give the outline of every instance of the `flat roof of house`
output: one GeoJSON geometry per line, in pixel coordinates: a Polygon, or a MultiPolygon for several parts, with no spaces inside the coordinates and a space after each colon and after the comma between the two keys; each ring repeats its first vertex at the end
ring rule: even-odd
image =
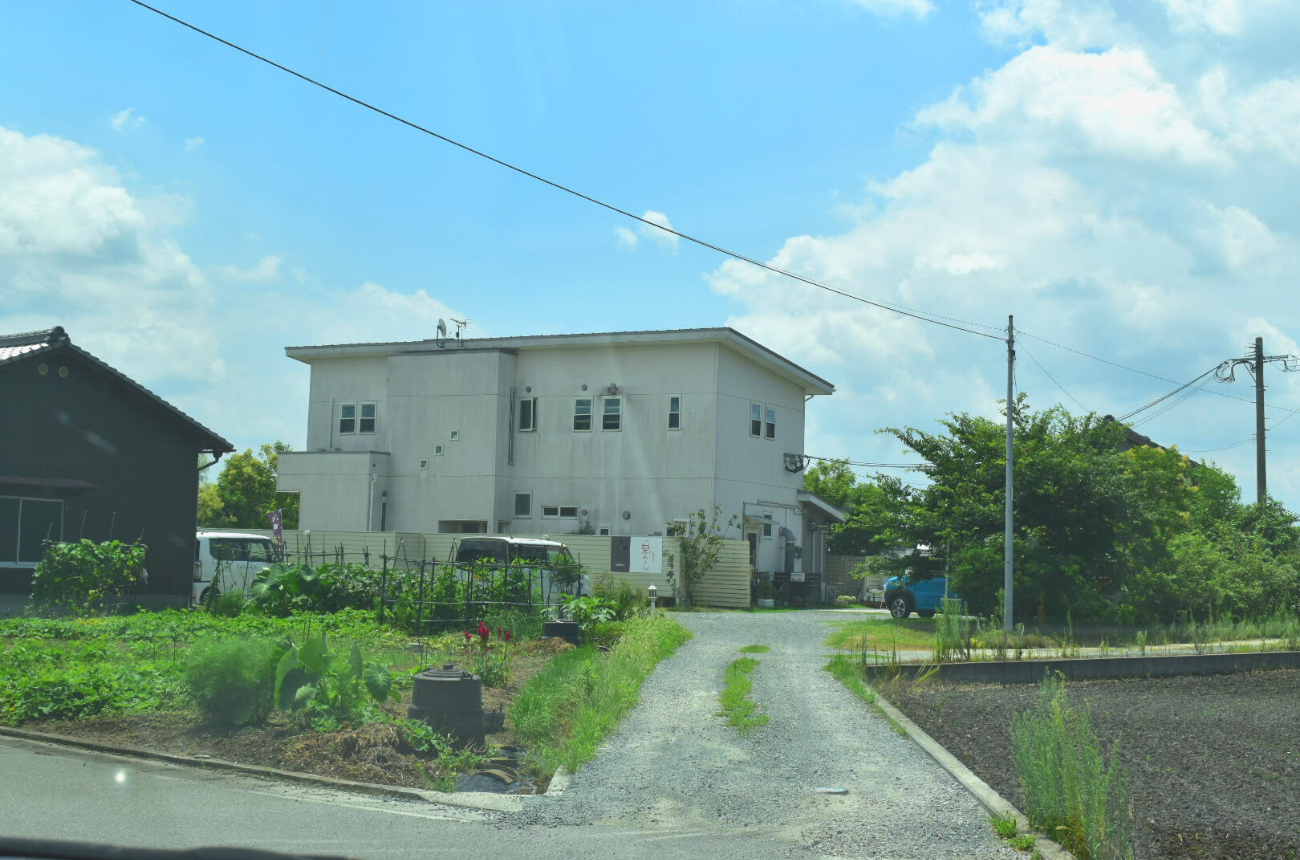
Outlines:
{"type": "Polygon", "coordinates": [[[403,342],[385,342],[285,347],[287,357],[309,364],[314,360],[366,356],[385,356],[407,353],[421,354],[449,352],[587,347],[604,347],[643,344],[706,342],[721,344],[746,357],[801,385],[807,394],[833,394],[834,385],[730,327],[519,336],[491,338],[458,339],[453,337],[403,342]]]}
{"type": "Polygon", "coordinates": [[[228,453],[236,450],[229,442],[147,388],[73,343],[61,325],[51,329],[6,335],[0,335],[0,368],[43,354],[65,349],[78,354],[129,388],[138,392],[154,405],[162,408],[168,416],[186,424],[201,437],[206,447],[200,450],[215,453],[228,453]]]}

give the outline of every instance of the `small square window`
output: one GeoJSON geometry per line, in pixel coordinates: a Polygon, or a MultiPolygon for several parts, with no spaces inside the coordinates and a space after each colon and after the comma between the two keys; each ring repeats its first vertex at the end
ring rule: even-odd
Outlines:
{"type": "Polygon", "coordinates": [[[776,429],[776,412],[774,408],[767,408],[766,413],[765,438],[771,440],[775,439],[776,429]]]}
{"type": "Polygon", "coordinates": [[[751,406],[750,431],[750,435],[754,437],[761,437],[762,433],[762,410],[763,408],[761,404],[753,403],[751,406]]]}
{"type": "Polygon", "coordinates": [[[590,431],[592,428],[592,400],[589,398],[580,398],[575,400],[575,406],[573,422],[573,427],[574,431],[590,431]]]}
{"type": "Polygon", "coordinates": [[[439,456],[443,455],[444,451],[444,446],[440,444],[435,445],[434,455],[439,456]]]}
{"type": "Polygon", "coordinates": [[[578,518],[578,508],[575,506],[561,506],[559,510],[559,514],[561,518],[578,518]]]}
{"type": "Polygon", "coordinates": [[[603,405],[602,429],[607,431],[621,429],[621,398],[604,398],[603,405]]]}
{"type": "Polygon", "coordinates": [[[536,412],[537,398],[524,398],[519,400],[518,407],[518,430],[522,432],[535,431],[537,427],[536,420],[536,412]]]}
{"type": "Polygon", "coordinates": [[[359,432],[365,434],[374,434],[376,430],[377,403],[361,403],[360,409],[359,432]]]}
{"type": "Polygon", "coordinates": [[[340,405],[340,413],[338,431],[340,435],[354,434],[356,431],[356,403],[344,403],[340,405]]]}
{"type": "Polygon", "coordinates": [[[763,526],[763,536],[766,538],[770,538],[772,535],[772,528],[773,528],[771,523],[765,523],[763,526]]]}
{"type": "Polygon", "coordinates": [[[668,429],[673,430],[680,429],[681,409],[681,397],[674,396],[670,398],[668,417],[668,429]]]}
{"type": "Polygon", "coordinates": [[[544,505],[542,508],[542,518],[558,518],[560,510],[558,506],[548,505],[544,505]]]}
{"type": "Polygon", "coordinates": [[[429,466],[429,458],[421,458],[419,461],[419,468],[422,470],[427,470],[429,466]]]}
{"type": "Polygon", "coordinates": [[[459,437],[459,433],[458,430],[451,430],[450,433],[450,441],[458,441],[459,437]]]}
{"type": "Polygon", "coordinates": [[[603,536],[609,536],[611,533],[611,526],[607,523],[601,523],[598,528],[598,535],[603,536]]]}
{"type": "Polygon", "coordinates": [[[514,516],[518,518],[531,518],[531,493],[522,492],[515,494],[514,516]]]}

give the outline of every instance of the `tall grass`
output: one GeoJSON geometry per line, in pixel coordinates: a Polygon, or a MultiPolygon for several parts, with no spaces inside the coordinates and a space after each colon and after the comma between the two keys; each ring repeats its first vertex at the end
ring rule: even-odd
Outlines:
{"type": "Polygon", "coordinates": [[[636,617],[625,622],[622,636],[607,655],[590,646],[559,654],[525,684],[509,712],[515,733],[528,749],[529,765],[544,778],[552,775],[561,765],[574,772],[595,754],[601,742],[615,729],[621,719],[637,704],[642,684],[660,662],[692,636],[685,628],[663,615],[636,617]]]}
{"type": "Polygon", "coordinates": [[[1087,710],[1078,710],[1069,704],[1064,680],[1060,675],[1045,677],[1036,709],[1018,715],[1012,722],[1012,736],[1016,762],[1026,801],[1026,814],[1032,824],[1050,834],[1082,860],[1132,860],[1134,854],[1128,777],[1117,756],[1118,741],[1112,748],[1108,762],[1102,751],[1087,710]]]}
{"type": "Polygon", "coordinates": [[[959,659],[969,660],[971,655],[972,637],[975,627],[975,619],[963,613],[962,601],[945,597],[935,618],[935,635],[933,645],[934,660],[938,663],[949,662],[959,659]]]}

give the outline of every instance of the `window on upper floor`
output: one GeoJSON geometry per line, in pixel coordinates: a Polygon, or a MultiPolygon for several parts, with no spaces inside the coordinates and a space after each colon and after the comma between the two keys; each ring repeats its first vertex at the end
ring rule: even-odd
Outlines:
{"type": "Polygon", "coordinates": [[[668,430],[674,430],[680,429],[681,423],[681,400],[680,396],[672,396],[669,401],[668,422],[668,430]]]}
{"type": "Polygon", "coordinates": [[[589,398],[579,398],[575,400],[573,424],[573,431],[590,431],[592,428],[592,400],[589,398]]]}
{"type": "Polygon", "coordinates": [[[514,517],[519,518],[531,518],[531,503],[532,497],[531,493],[525,492],[515,493],[514,517]]]}
{"type": "Polygon", "coordinates": [[[751,437],[761,438],[762,432],[762,416],[763,408],[762,404],[756,403],[751,403],[750,432],[751,437]]]}
{"type": "Polygon", "coordinates": [[[523,432],[534,431],[537,429],[537,398],[521,398],[518,404],[518,430],[523,432]]]}
{"type": "Polygon", "coordinates": [[[360,414],[358,430],[363,434],[374,434],[376,431],[377,407],[377,403],[359,403],[360,414]]]}
{"type": "Polygon", "coordinates": [[[356,431],[356,423],[357,407],[355,403],[341,403],[340,407],[338,429],[338,434],[343,435],[354,434],[356,431]]]}
{"type": "Polygon", "coordinates": [[[603,402],[602,430],[621,430],[621,398],[611,397],[606,397],[603,402]]]}
{"type": "Polygon", "coordinates": [[[776,431],[776,410],[769,406],[766,410],[765,438],[771,440],[775,439],[776,431]]]}

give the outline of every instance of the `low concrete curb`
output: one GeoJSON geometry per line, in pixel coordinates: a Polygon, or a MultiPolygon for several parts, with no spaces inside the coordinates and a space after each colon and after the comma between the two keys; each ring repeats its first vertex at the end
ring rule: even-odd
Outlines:
{"type": "Polygon", "coordinates": [[[1046,672],[1060,673],[1070,680],[1093,680],[1166,677],[1190,675],[1209,675],[1284,668],[1300,668],[1300,652],[1270,651],[1135,657],[1095,657],[1071,659],[1040,659],[1016,661],[980,661],[934,664],[905,664],[895,667],[872,667],[867,670],[871,676],[882,676],[895,672],[912,677],[937,670],[935,679],[957,683],[1029,684],[1041,682],[1046,672]]]}
{"type": "Polygon", "coordinates": [[[983,806],[990,815],[1000,817],[1013,817],[1017,822],[1020,832],[1034,835],[1036,848],[1045,860],[1075,860],[1074,855],[1055,842],[1034,833],[1024,815],[971,771],[959,760],[876,691],[876,703],[889,719],[902,728],[911,739],[960,784],[983,806]]]}
{"type": "Polygon", "coordinates": [[[457,807],[499,812],[517,812],[523,809],[526,801],[523,796],[475,792],[444,793],[397,786],[361,782],[229,761],[216,758],[203,758],[69,737],[15,728],[0,726],[0,735],[25,740],[71,747],[131,758],[155,760],[177,765],[226,771],[263,778],[303,783],[336,790],[379,795],[457,807]]]}

